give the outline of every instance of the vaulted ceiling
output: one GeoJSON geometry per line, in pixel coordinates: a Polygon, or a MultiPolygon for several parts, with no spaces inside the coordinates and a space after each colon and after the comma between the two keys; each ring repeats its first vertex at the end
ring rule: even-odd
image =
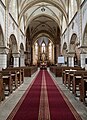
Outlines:
{"type": "Polygon", "coordinates": [[[9,9],[11,8],[8,6],[12,6],[12,4],[9,3],[17,4],[15,3],[17,3],[18,8],[17,12],[18,10],[18,22],[20,26],[22,20],[24,20],[24,30],[26,34],[26,31],[29,32],[30,39],[34,40],[35,39],[36,39],[41,36],[46,36],[56,41],[62,32],[63,27],[66,28],[69,20],[68,16],[69,8],[68,10],[69,4],[70,3],[71,5],[71,2],[75,3],[78,9],[78,7],[79,1],[82,1],[80,0],[14,0],[16,2],[13,2],[13,0],[7,0],[8,1],[7,4],[9,9]],[[63,22],[64,20],[64,24],[63,26],[63,22]]]}

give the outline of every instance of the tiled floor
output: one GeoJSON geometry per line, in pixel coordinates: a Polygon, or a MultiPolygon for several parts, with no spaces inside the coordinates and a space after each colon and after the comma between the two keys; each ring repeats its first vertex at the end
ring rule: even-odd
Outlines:
{"type": "MultiPolygon", "coordinates": [[[[24,93],[28,87],[29,85],[32,81],[38,72],[36,73],[30,78],[25,78],[24,83],[15,91],[8,97],[3,101],[0,103],[0,120],[6,120],[7,117],[11,112],[17,103],[24,93]]],[[[64,93],[68,98],[69,100],[73,105],[78,113],[79,113],[83,120],[87,120],[87,108],[81,101],[80,103],[78,96],[77,98],[65,87],[62,83],[62,78],[57,77],[56,79],[51,73],[52,77],[54,77],[57,82],[58,85],[64,93]]]]}

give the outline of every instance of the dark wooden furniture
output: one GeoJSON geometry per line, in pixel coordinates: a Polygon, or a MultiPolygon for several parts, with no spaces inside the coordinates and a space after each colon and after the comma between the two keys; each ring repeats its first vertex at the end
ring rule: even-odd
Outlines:
{"type": "Polygon", "coordinates": [[[83,76],[81,80],[81,83],[79,84],[80,94],[80,101],[81,101],[85,104],[86,103],[85,98],[87,98],[87,77],[86,75],[85,79],[86,78],[85,80],[83,76]]]}
{"type": "Polygon", "coordinates": [[[4,100],[5,98],[4,90],[4,86],[2,76],[1,72],[0,74],[0,101],[4,100]]]}

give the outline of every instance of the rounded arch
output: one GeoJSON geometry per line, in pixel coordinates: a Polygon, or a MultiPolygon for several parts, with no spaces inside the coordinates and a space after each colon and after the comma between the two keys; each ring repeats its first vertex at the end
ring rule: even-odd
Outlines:
{"type": "Polygon", "coordinates": [[[16,38],[14,34],[11,34],[9,40],[9,48],[11,49],[12,53],[17,53],[18,51],[18,47],[16,38]]]}
{"type": "MultiPolygon", "coordinates": [[[[45,1],[43,0],[33,0],[33,1],[26,4],[22,9],[19,16],[19,23],[20,23],[22,16],[26,11],[34,5],[45,1]]],[[[58,3],[51,0],[47,1],[46,2],[46,3],[50,3],[51,4],[57,8],[64,14],[66,21],[66,23],[68,23],[67,16],[67,14],[65,10],[62,5],[58,3]]]]}
{"type": "Polygon", "coordinates": [[[20,55],[24,55],[24,46],[22,42],[20,45],[20,55]]]}
{"type": "Polygon", "coordinates": [[[4,37],[3,32],[1,25],[0,26],[0,46],[4,46],[5,45],[4,41],[4,37]]]}
{"type": "Polygon", "coordinates": [[[43,36],[46,37],[54,44],[54,42],[53,38],[51,38],[48,34],[44,33],[40,34],[34,39],[34,42],[38,40],[38,38],[43,37],[43,36]]]}
{"type": "Polygon", "coordinates": [[[64,42],[62,50],[62,54],[64,55],[66,53],[67,49],[67,44],[68,43],[64,42]]]}
{"type": "Polygon", "coordinates": [[[73,33],[71,37],[69,49],[69,51],[74,53],[74,65],[80,65],[80,51],[78,47],[78,39],[77,34],[73,33]]]}
{"type": "Polygon", "coordinates": [[[68,43],[64,42],[62,50],[62,55],[63,55],[65,60],[65,64],[67,64],[67,44],[68,43]]]}
{"type": "Polygon", "coordinates": [[[37,33],[35,37],[34,35],[33,42],[33,43],[40,37],[44,36],[48,37],[54,44],[54,40],[55,41],[53,36],[49,34],[49,32],[42,31],[42,32],[37,33]]]}
{"type": "Polygon", "coordinates": [[[20,50],[23,50],[24,52],[24,46],[22,42],[20,45],[20,50]]]}
{"type": "Polygon", "coordinates": [[[9,44],[8,42],[9,47],[9,51],[7,57],[7,67],[11,67],[9,66],[13,67],[14,63],[14,61],[13,54],[18,53],[18,49],[17,42],[16,38],[14,34],[11,34],[9,38],[9,44]]]}
{"type": "Polygon", "coordinates": [[[24,47],[23,43],[20,43],[20,53],[19,62],[19,66],[25,66],[25,56],[24,51],[24,47]]]}

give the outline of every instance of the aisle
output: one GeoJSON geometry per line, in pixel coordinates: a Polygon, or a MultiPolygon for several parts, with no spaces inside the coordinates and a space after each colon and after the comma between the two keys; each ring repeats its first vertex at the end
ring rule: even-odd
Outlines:
{"type": "Polygon", "coordinates": [[[34,82],[29,90],[27,89],[26,93],[23,96],[14,109],[10,115],[7,120],[81,120],[80,116],[77,113],[68,100],[64,95],[60,89],[54,81],[46,70],[41,70],[36,77],[34,81],[34,82]]]}
{"type": "Polygon", "coordinates": [[[50,116],[51,120],[81,120],[80,116],[79,116],[73,107],[65,96],[60,89],[57,84],[58,83],[55,83],[53,79],[51,77],[47,71],[45,71],[45,77],[47,89],[48,96],[49,106],[50,112],[50,116]]]}
{"type": "Polygon", "coordinates": [[[8,120],[38,120],[38,113],[39,109],[40,95],[41,88],[42,76],[42,71],[40,71],[36,77],[33,84],[32,85],[30,89],[30,87],[28,88],[23,96],[14,109],[10,115],[7,119],[8,120]]]}

